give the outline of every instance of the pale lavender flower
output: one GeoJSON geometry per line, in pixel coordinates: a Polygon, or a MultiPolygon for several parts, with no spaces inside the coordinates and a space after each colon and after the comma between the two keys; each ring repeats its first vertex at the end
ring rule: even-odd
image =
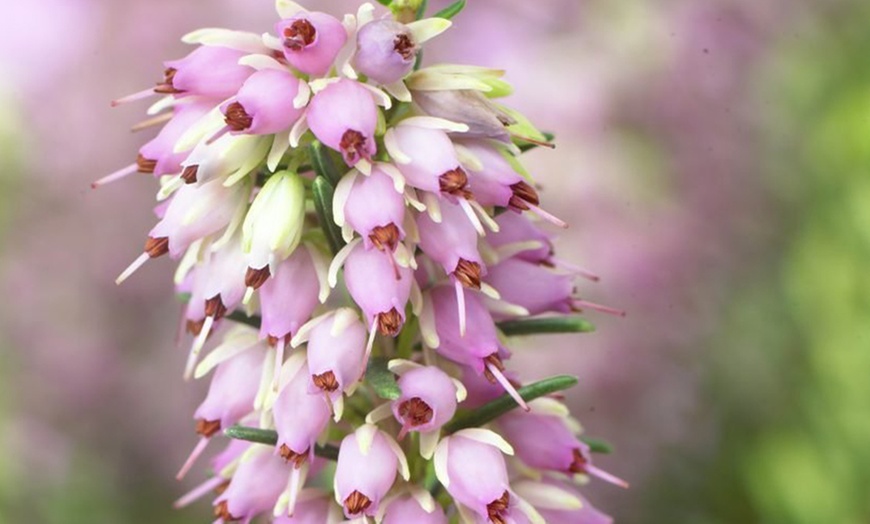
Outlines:
{"type": "Polygon", "coordinates": [[[402,426],[399,436],[400,441],[408,431],[427,433],[438,430],[453,417],[457,408],[458,396],[464,398],[464,389],[460,394],[455,381],[441,369],[431,366],[426,366],[407,370],[397,381],[402,394],[398,399],[392,402],[392,411],[395,418],[402,426]]]}
{"type": "Polygon", "coordinates": [[[357,82],[347,79],[341,79],[328,85],[313,97],[307,110],[307,122],[314,135],[327,146],[341,153],[346,163],[351,167],[356,165],[361,159],[370,160],[377,150],[375,135],[378,110],[372,93],[357,82]]]}
{"type": "Polygon", "coordinates": [[[391,154],[402,159],[396,163],[408,183],[415,188],[438,194],[442,193],[457,198],[466,199],[471,197],[471,193],[468,189],[468,176],[460,163],[451,140],[444,130],[407,124],[398,126],[391,130],[394,145],[391,154]]]}
{"type": "Polygon", "coordinates": [[[443,510],[440,506],[436,505],[429,510],[425,509],[416,498],[407,495],[391,501],[387,507],[382,524],[406,524],[410,523],[419,524],[447,524],[448,520],[443,510]]]}
{"type": "MultiPolygon", "coordinates": [[[[310,318],[319,301],[320,286],[317,273],[309,249],[300,248],[284,261],[277,265],[274,275],[264,281],[259,288],[260,306],[262,321],[259,336],[268,338],[270,342],[278,344],[280,339],[285,339],[281,346],[286,344],[310,318]]],[[[257,287],[259,279],[263,276],[263,272],[247,272],[246,286],[257,287]]]]}
{"type": "Polygon", "coordinates": [[[342,23],[330,15],[320,12],[301,12],[276,24],[275,29],[281,42],[284,56],[291,65],[303,73],[314,76],[323,76],[330,70],[339,52],[347,40],[347,33],[342,23]]]}
{"type": "Polygon", "coordinates": [[[296,107],[295,100],[299,91],[300,80],[287,70],[263,69],[252,74],[240,88],[236,96],[221,106],[227,127],[234,133],[259,134],[272,134],[289,129],[302,115],[303,109],[296,107]]]}
{"type": "Polygon", "coordinates": [[[406,25],[390,19],[384,19],[371,22],[363,26],[357,33],[357,51],[354,57],[353,65],[361,73],[365,75],[370,79],[382,84],[390,84],[403,78],[412,71],[419,48],[414,41],[411,31],[406,25]]]}
{"type": "Polygon", "coordinates": [[[340,511],[336,505],[325,495],[312,491],[310,496],[303,498],[300,494],[300,499],[297,503],[292,516],[281,515],[272,520],[272,524],[338,524],[341,520],[340,511]]]}
{"type": "Polygon", "coordinates": [[[363,311],[367,324],[387,336],[395,336],[401,329],[405,321],[405,309],[410,297],[413,280],[413,271],[408,267],[398,266],[390,253],[383,253],[375,249],[371,250],[365,248],[360,242],[348,256],[344,265],[344,278],[348,291],[356,303],[363,311]]]}
{"type": "Polygon", "coordinates": [[[217,518],[227,522],[238,520],[250,521],[258,515],[271,513],[286,485],[290,472],[290,466],[263,447],[254,447],[242,457],[240,463],[227,488],[214,502],[214,513],[217,518]]]}
{"type": "Polygon", "coordinates": [[[306,369],[304,362],[299,362],[299,367],[292,373],[292,377],[279,393],[272,410],[278,435],[277,449],[281,457],[294,463],[297,469],[306,461],[313,458],[315,442],[328,425],[330,417],[330,407],[323,396],[309,394],[307,374],[302,370],[306,369]]]}
{"type": "MultiPolygon", "coordinates": [[[[344,219],[348,225],[362,237],[366,250],[373,246],[381,250],[395,251],[397,246],[405,237],[403,224],[405,215],[405,198],[401,191],[396,190],[394,179],[387,174],[381,165],[375,164],[369,176],[357,176],[353,177],[347,196],[342,207],[344,219]],[[371,203],[378,202],[377,206],[371,203]]],[[[338,198],[340,186],[336,192],[336,203],[340,205],[338,198]]],[[[342,183],[347,185],[349,177],[346,177],[342,183]]]]}
{"type": "Polygon", "coordinates": [[[486,267],[478,249],[478,233],[463,210],[459,205],[443,202],[440,222],[436,222],[428,213],[422,213],[417,216],[417,225],[420,237],[419,246],[428,256],[441,265],[445,272],[462,285],[469,288],[480,289],[481,279],[486,273],[486,267]]]}

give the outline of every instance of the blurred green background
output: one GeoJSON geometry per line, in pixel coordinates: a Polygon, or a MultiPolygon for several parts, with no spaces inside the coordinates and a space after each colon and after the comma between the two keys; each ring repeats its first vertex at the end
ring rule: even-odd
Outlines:
{"type": "MultiPolygon", "coordinates": [[[[563,254],[603,274],[603,282],[587,289],[590,298],[628,309],[628,319],[600,319],[596,334],[538,341],[516,357],[537,376],[568,369],[582,378],[568,400],[589,433],[614,441],[618,454],[601,459],[606,468],[632,481],[630,491],[594,485],[589,498],[622,523],[870,523],[870,271],[870,64],[870,3],[854,0],[651,0],[628,2],[597,0],[469,0],[469,7],[426,59],[504,66],[517,89],[512,102],[558,136],[558,150],[529,155],[549,209],[573,224],[558,242],[563,254]]],[[[208,507],[172,511],[171,502],[192,484],[177,485],[173,474],[194,441],[190,416],[206,386],[181,381],[182,352],[172,342],[178,307],[171,299],[170,263],[156,263],[119,290],[111,282],[138,249],[151,220],[153,180],[135,179],[91,193],[88,182],[130,161],[144,138],[123,131],[139,119],[138,108],[111,111],[106,101],[149,84],[160,72],[160,62],[185,52],[177,37],[201,25],[265,31],[274,23],[271,0],[243,0],[48,0],[5,4],[0,37],[0,239],[0,446],[0,522],[62,523],[208,522],[208,507]]],[[[353,1],[316,2],[317,8],[337,13],[353,8],[353,1]]]]}

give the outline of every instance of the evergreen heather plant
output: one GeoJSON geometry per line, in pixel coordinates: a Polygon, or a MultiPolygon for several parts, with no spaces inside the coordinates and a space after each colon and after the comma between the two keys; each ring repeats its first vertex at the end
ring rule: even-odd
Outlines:
{"type": "Polygon", "coordinates": [[[199,440],[178,476],[186,475],[212,440],[225,447],[211,462],[210,479],[178,501],[179,507],[210,497],[217,521],[296,523],[370,522],[401,523],[604,523],[611,519],[591,506],[578,490],[592,475],[624,487],[625,482],[593,465],[592,451],[608,451],[605,443],[579,437],[580,428],[556,393],[577,383],[566,375],[528,384],[508,366],[510,337],[541,333],[588,331],[592,325],[577,315],[583,308],[620,313],[579,299],[574,280],[596,276],[556,259],[547,226],[566,226],[541,208],[534,182],[519,160],[523,151],[552,142],[523,116],[497,101],[512,91],[499,70],[451,63],[420,68],[423,44],[447,31],[464,0],[424,19],[425,1],[383,0],[389,14],[367,3],[342,19],[277,0],[280,21],[265,35],[221,29],[199,29],[182,40],[197,47],[184,58],[165,63],[164,78],[154,87],[118,100],[117,104],[158,96],[139,128],[163,125],[158,135],[141,148],[135,163],[94,183],[96,187],[137,172],[153,174],[159,181],[157,223],[147,236],[143,252],[118,279],[119,284],[150,259],[165,255],[180,260],[174,283],[186,306],[183,323],[192,338],[184,378],[212,376],[208,394],[194,414],[199,440]]]}

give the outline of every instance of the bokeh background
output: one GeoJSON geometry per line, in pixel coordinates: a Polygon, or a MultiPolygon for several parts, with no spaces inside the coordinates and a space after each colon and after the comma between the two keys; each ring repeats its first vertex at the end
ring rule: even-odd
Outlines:
{"type": "MultiPolygon", "coordinates": [[[[589,434],[613,441],[618,453],[600,460],[606,468],[632,481],[631,490],[594,485],[590,498],[622,523],[870,523],[870,224],[870,5],[864,0],[469,0],[470,5],[425,59],[503,66],[516,89],[512,102],[559,138],[557,150],[532,152],[527,160],[544,188],[546,207],[573,225],[558,241],[562,254],[602,274],[602,283],[582,287],[589,298],[629,310],[627,319],[595,318],[599,330],[591,335],[537,339],[516,353],[534,376],[571,371],[582,379],[568,399],[589,434]]],[[[172,511],[172,500],[190,486],[174,482],[174,473],[195,440],[190,417],[206,386],[181,381],[182,354],[173,341],[179,306],[172,297],[169,261],[154,262],[118,289],[112,279],[138,252],[152,220],[154,180],[139,176],[93,192],[88,182],[131,162],[146,136],[126,132],[142,116],[138,106],[110,110],[108,100],[151,84],[161,73],[160,61],[184,55],[178,36],[200,26],[219,26],[265,31],[275,22],[271,0],[3,0],[0,27],[0,396],[0,522],[66,524],[207,522],[208,506],[172,511]]],[[[307,6],[339,13],[353,8],[351,1],[308,1],[307,6]]]]}

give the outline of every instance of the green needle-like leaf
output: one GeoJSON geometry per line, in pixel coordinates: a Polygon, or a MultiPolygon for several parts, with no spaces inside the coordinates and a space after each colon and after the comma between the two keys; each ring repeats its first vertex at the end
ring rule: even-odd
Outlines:
{"type": "Polygon", "coordinates": [[[324,176],[317,176],[314,181],[312,190],[315,207],[319,220],[331,249],[335,255],[345,244],[341,235],[341,231],[335,223],[332,208],[334,188],[324,176]]]}
{"type": "Polygon", "coordinates": [[[569,333],[578,333],[591,332],[595,330],[595,326],[590,322],[583,318],[575,316],[567,316],[565,317],[553,317],[537,318],[507,321],[498,323],[499,329],[506,335],[510,336],[544,334],[569,333]]]}
{"type": "Polygon", "coordinates": [[[443,18],[448,20],[452,18],[461,12],[465,8],[466,4],[466,0],[459,0],[435,14],[434,17],[443,18]]]}
{"type": "Polygon", "coordinates": [[[388,400],[396,400],[401,396],[401,392],[394,375],[388,368],[388,359],[380,357],[374,357],[369,360],[366,372],[365,379],[366,383],[371,386],[380,398],[388,400]]]}
{"type": "Polygon", "coordinates": [[[428,0],[421,0],[420,3],[416,13],[416,19],[419,20],[424,18],[428,5],[428,0]]]}
{"type": "Polygon", "coordinates": [[[309,151],[312,167],[316,174],[323,177],[328,180],[331,186],[335,187],[341,179],[342,174],[331,157],[328,149],[325,149],[321,142],[316,140],[309,145],[309,151]]]}
{"type": "MultiPolygon", "coordinates": [[[[444,427],[445,433],[449,434],[463,429],[481,426],[518,407],[516,401],[506,394],[475,410],[458,416],[444,427]]],[[[519,394],[524,400],[528,401],[563,390],[573,387],[579,381],[576,377],[565,375],[558,375],[522,387],[517,390],[519,394]]]]}
{"type": "Polygon", "coordinates": [[[612,453],[614,449],[612,445],[608,442],[604,440],[585,436],[581,436],[580,439],[590,447],[590,449],[593,453],[608,454],[612,453]]]}
{"type": "Polygon", "coordinates": [[[392,0],[377,0],[379,3],[385,6],[390,6],[392,2],[392,0]]]}
{"type": "MultiPolygon", "coordinates": [[[[224,430],[224,434],[230,438],[248,441],[273,446],[277,444],[278,438],[277,431],[241,426],[236,425],[224,430]]],[[[315,453],[317,456],[331,460],[337,460],[338,456],[338,448],[331,445],[316,446],[315,453]]]]}

